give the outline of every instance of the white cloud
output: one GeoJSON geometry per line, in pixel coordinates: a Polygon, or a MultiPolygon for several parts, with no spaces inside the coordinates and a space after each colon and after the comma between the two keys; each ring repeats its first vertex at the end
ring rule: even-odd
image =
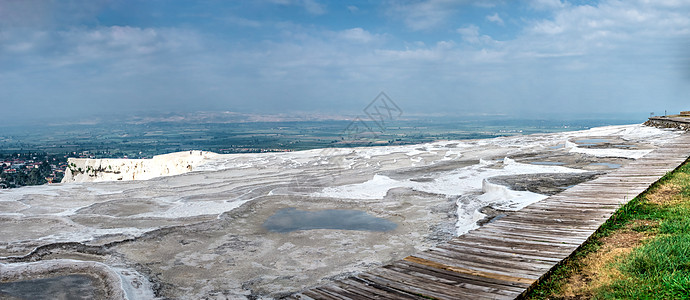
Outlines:
{"type": "Polygon", "coordinates": [[[83,21],[92,21],[108,2],[108,0],[78,1],[54,1],[32,0],[23,0],[21,1],[0,1],[0,27],[9,28],[13,27],[36,28],[51,28],[69,26],[78,24],[83,21]]]}
{"type": "Polygon", "coordinates": [[[561,9],[566,7],[566,3],[561,2],[561,0],[530,0],[529,4],[533,9],[540,10],[554,10],[561,9]]]}
{"type": "Polygon", "coordinates": [[[6,46],[8,51],[12,52],[16,52],[19,53],[26,52],[32,49],[33,48],[33,44],[28,42],[17,42],[17,43],[9,45],[6,46]]]}
{"type": "Polygon", "coordinates": [[[26,34],[20,31],[4,35],[0,44],[0,56],[11,57],[14,63],[30,66],[44,68],[46,72],[54,72],[70,66],[97,66],[101,67],[123,65],[127,62],[137,62],[141,63],[142,68],[148,65],[147,60],[153,60],[161,58],[172,58],[178,55],[183,55],[200,49],[200,39],[194,32],[178,29],[165,29],[141,28],[125,26],[113,26],[89,29],[77,28],[61,31],[38,31],[32,34],[26,34]],[[111,65],[114,61],[119,63],[111,65]]]}
{"type": "Polygon", "coordinates": [[[193,47],[198,41],[194,34],[183,30],[167,29],[139,28],[126,26],[113,26],[100,28],[93,30],[75,30],[59,33],[66,47],[72,47],[72,51],[76,51],[85,58],[92,57],[98,57],[110,55],[116,55],[120,56],[124,55],[139,56],[163,52],[173,52],[182,48],[186,48],[193,47]]]}
{"type": "Polygon", "coordinates": [[[486,20],[496,23],[502,26],[504,23],[503,19],[497,14],[499,13],[495,13],[492,15],[488,15],[486,16],[486,20]]]}
{"type": "Polygon", "coordinates": [[[440,0],[427,0],[413,3],[397,4],[393,5],[391,13],[394,17],[402,18],[406,25],[413,30],[425,30],[433,28],[445,22],[457,9],[459,5],[466,3],[466,1],[440,0]]]}
{"type": "Polygon", "coordinates": [[[326,8],[323,4],[319,3],[315,0],[301,0],[301,5],[310,13],[316,15],[321,15],[326,13],[326,8]]]}
{"type": "MultiPolygon", "coordinates": [[[[499,42],[486,35],[474,24],[455,29],[459,37],[428,43],[408,41],[405,49],[398,49],[393,45],[381,43],[381,39],[358,27],[336,33],[343,41],[380,42],[369,48],[346,47],[338,43],[322,43],[312,40],[308,44],[292,45],[290,55],[269,61],[281,61],[292,55],[303,57],[297,64],[278,66],[283,71],[268,74],[310,74],[319,79],[319,86],[334,90],[344,83],[348,86],[392,86],[403,94],[409,93],[410,97],[443,97],[450,100],[454,94],[466,101],[465,108],[505,102],[505,109],[527,109],[530,103],[548,103],[536,109],[569,109],[576,111],[588,106],[611,110],[620,105],[614,105],[610,102],[629,98],[631,109],[645,109],[641,100],[651,94],[629,85],[648,86],[652,82],[666,86],[665,81],[670,81],[662,69],[673,68],[672,58],[662,50],[675,40],[690,40],[690,14],[685,13],[690,7],[667,8],[640,1],[636,3],[604,0],[598,6],[576,5],[551,2],[552,12],[547,19],[528,20],[516,38],[499,42]],[[560,106],[550,105],[554,98],[561,99],[560,106]],[[333,82],[329,82],[330,74],[340,74],[333,82]],[[308,50],[303,55],[296,52],[308,50]]],[[[404,9],[407,24],[410,28],[419,30],[432,28],[441,24],[427,18],[435,15],[442,20],[453,16],[438,9],[449,3],[441,1],[427,1],[405,6],[419,8],[417,15],[404,9]]]]}
{"type": "Polygon", "coordinates": [[[359,8],[358,7],[353,5],[348,5],[350,6],[347,6],[348,11],[351,13],[355,13],[359,11],[359,8]]]}
{"type": "Polygon", "coordinates": [[[321,15],[327,12],[326,6],[324,4],[320,3],[316,0],[266,0],[272,3],[282,5],[290,5],[299,6],[305,9],[309,13],[315,15],[321,15]]]}
{"type": "Polygon", "coordinates": [[[445,61],[451,57],[455,58],[455,43],[452,41],[438,41],[435,45],[428,47],[422,47],[417,49],[395,50],[378,50],[376,53],[380,64],[384,62],[389,63],[393,62],[401,66],[407,66],[414,65],[419,68],[418,63],[439,63],[445,61]]]}
{"type": "Polygon", "coordinates": [[[671,8],[683,8],[683,7],[687,8],[688,2],[684,0],[638,0],[638,2],[644,5],[649,5],[666,7],[671,8]]]}
{"type": "Polygon", "coordinates": [[[493,44],[497,46],[498,42],[494,40],[489,36],[480,34],[479,29],[476,25],[471,25],[459,28],[456,30],[461,36],[464,41],[471,44],[480,44],[489,45],[493,44]]]}
{"type": "Polygon", "coordinates": [[[363,29],[358,27],[359,28],[355,28],[349,29],[339,32],[339,36],[344,39],[350,41],[362,43],[368,43],[374,41],[376,38],[376,36],[363,29]]]}
{"type": "MultiPolygon", "coordinates": [[[[550,42],[541,44],[556,51],[563,51],[567,49],[591,52],[597,49],[619,50],[638,45],[654,46],[656,40],[662,38],[678,37],[690,35],[690,15],[676,11],[677,7],[673,8],[650,4],[643,1],[637,3],[612,1],[603,1],[597,6],[572,6],[554,13],[553,19],[538,20],[529,24],[524,31],[525,35],[517,42],[524,42],[536,52],[543,47],[529,41],[547,40],[550,42]]],[[[686,10],[690,9],[690,2],[685,5],[686,10]]]]}
{"type": "MultiPolygon", "coordinates": [[[[583,109],[588,106],[615,109],[620,106],[606,103],[625,98],[629,107],[643,104],[652,94],[648,89],[672,99],[670,82],[675,83],[665,69],[682,68],[689,69],[687,49],[682,55],[682,63],[675,64],[671,56],[678,41],[690,41],[690,2],[667,0],[657,5],[655,1],[636,0],[626,1],[604,0],[596,6],[576,5],[554,1],[541,3],[551,7],[547,18],[524,20],[515,38],[496,41],[486,34],[497,26],[482,28],[469,24],[441,37],[443,29],[432,33],[396,34],[367,30],[357,25],[336,29],[321,25],[287,21],[275,24],[279,32],[241,42],[216,40],[217,36],[173,28],[143,28],[124,26],[61,29],[56,31],[35,31],[28,35],[17,30],[0,30],[0,92],[25,97],[12,83],[22,82],[44,86],[72,85],[74,93],[64,93],[53,97],[64,99],[83,93],[120,103],[117,97],[131,97],[145,103],[145,96],[197,99],[220,99],[240,108],[244,100],[247,107],[257,107],[257,101],[281,105],[305,105],[321,108],[347,104],[348,99],[372,96],[382,89],[392,94],[409,111],[449,107],[444,112],[489,108],[509,112],[520,109],[583,109]],[[551,103],[553,98],[562,99],[557,105],[535,107],[535,103],[551,103]],[[128,89],[143,95],[125,94],[128,89]]],[[[400,13],[397,17],[413,30],[433,30],[450,21],[467,2],[434,0],[398,3],[388,13],[400,13]]],[[[502,18],[490,8],[478,17],[501,24],[502,18]]],[[[242,26],[261,26],[258,22],[240,18],[224,20],[242,26]]],[[[301,5],[307,2],[295,0],[273,0],[280,5],[301,5]]],[[[46,88],[39,98],[51,95],[51,88],[46,88]]],[[[258,31],[274,28],[262,25],[258,31]]]]}
{"type": "Polygon", "coordinates": [[[257,28],[262,26],[262,24],[258,21],[247,19],[242,17],[234,16],[228,16],[224,18],[229,23],[244,27],[250,27],[257,28]]]}
{"type": "Polygon", "coordinates": [[[463,40],[464,40],[471,43],[478,43],[479,41],[479,28],[475,25],[470,25],[465,27],[459,28],[456,31],[462,36],[463,40]]]}
{"type": "Polygon", "coordinates": [[[429,30],[437,28],[448,22],[448,20],[464,7],[471,6],[486,8],[491,8],[502,2],[502,0],[485,0],[481,1],[463,0],[423,0],[419,1],[395,2],[390,5],[388,13],[391,17],[403,20],[406,26],[411,29],[416,31],[429,30]]]}

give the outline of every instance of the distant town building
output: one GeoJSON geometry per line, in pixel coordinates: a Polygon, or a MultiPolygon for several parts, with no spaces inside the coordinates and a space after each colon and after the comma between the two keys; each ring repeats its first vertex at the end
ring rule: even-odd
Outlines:
{"type": "Polygon", "coordinates": [[[680,114],[682,116],[690,116],[690,111],[681,111],[680,114]]]}

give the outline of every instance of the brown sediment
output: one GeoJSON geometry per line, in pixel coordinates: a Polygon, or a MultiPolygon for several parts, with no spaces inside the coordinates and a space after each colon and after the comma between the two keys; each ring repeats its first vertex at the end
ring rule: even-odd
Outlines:
{"type": "Polygon", "coordinates": [[[650,233],[638,232],[632,229],[643,226],[655,227],[659,225],[657,221],[637,220],[625,226],[625,228],[611,235],[601,239],[602,244],[601,248],[581,260],[582,265],[579,271],[570,277],[561,288],[561,295],[554,295],[559,299],[590,299],[594,297],[597,291],[608,286],[617,280],[622,279],[624,275],[613,265],[626,256],[635,248],[651,237],[650,233]]]}
{"type": "Polygon", "coordinates": [[[672,205],[680,203],[683,199],[681,194],[680,196],[681,187],[671,183],[665,183],[667,184],[660,185],[653,193],[649,193],[646,197],[647,201],[654,204],[661,205],[672,205]]]}

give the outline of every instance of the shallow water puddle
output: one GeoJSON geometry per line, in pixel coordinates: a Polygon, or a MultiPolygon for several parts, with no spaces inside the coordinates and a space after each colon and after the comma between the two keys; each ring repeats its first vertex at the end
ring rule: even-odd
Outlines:
{"type": "Polygon", "coordinates": [[[585,139],[577,140],[574,142],[580,146],[594,146],[598,144],[606,143],[610,142],[609,140],[605,139],[599,139],[593,138],[595,139],[585,139]]]}
{"type": "Polygon", "coordinates": [[[330,209],[317,211],[305,211],[294,208],[286,208],[278,211],[264,222],[263,227],[270,231],[284,233],[301,230],[324,229],[354,230],[363,231],[387,231],[394,230],[398,225],[385,219],[372,216],[363,211],[355,210],[330,209]]]}
{"type": "Polygon", "coordinates": [[[607,163],[592,163],[588,165],[595,166],[605,166],[612,169],[616,169],[621,167],[621,164],[607,163]]]}
{"type": "Polygon", "coordinates": [[[537,165],[563,165],[566,163],[560,162],[542,161],[538,161],[534,162],[530,162],[530,164],[537,165]]]}
{"type": "Polygon", "coordinates": [[[57,277],[37,279],[0,283],[0,299],[51,299],[70,300],[93,299],[98,297],[94,284],[94,278],[84,275],[67,275],[57,277]]]}
{"type": "Polygon", "coordinates": [[[558,187],[559,188],[565,190],[567,190],[568,189],[576,186],[576,184],[571,185],[558,187]]]}

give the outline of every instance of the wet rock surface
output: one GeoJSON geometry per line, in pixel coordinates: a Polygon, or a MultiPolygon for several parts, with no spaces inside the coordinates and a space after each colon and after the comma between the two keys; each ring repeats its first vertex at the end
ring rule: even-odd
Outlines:
{"type": "Polygon", "coordinates": [[[0,283],[0,298],[5,299],[32,299],[39,300],[43,299],[48,300],[58,299],[63,300],[75,300],[104,299],[106,296],[103,291],[96,282],[97,279],[87,275],[65,275],[56,277],[0,283]]]}
{"type": "Polygon", "coordinates": [[[298,152],[215,156],[193,172],[143,181],[88,182],[23,188],[0,192],[0,283],[5,284],[39,278],[87,274],[120,289],[119,293],[133,299],[238,299],[275,298],[406,257],[576,184],[614,170],[653,150],[657,144],[674,138],[675,132],[633,125],[600,128],[588,131],[476,140],[439,142],[420,145],[371,148],[323,149],[298,152]],[[384,230],[366,230],[372,228],[343,228],[342,215],[318,219],[319,225],[282,232],[269,230],[265,225],[270,218],[287,210],[303,212],[307,216],[322,211],[358,211],[370,218],[391,222],[384,230]]]}
{"type": "Polygon", "coordinates": [[[591,180],[605,173],[601,172],[588,172],[584,173],[554,173],[530,174],[503,176],[492,177],[488,179],[489,182],[509,187],[511,189],[517,191],[528,191],[545,195],[554,195],[568,188],[583,182],[591,180]]]}

